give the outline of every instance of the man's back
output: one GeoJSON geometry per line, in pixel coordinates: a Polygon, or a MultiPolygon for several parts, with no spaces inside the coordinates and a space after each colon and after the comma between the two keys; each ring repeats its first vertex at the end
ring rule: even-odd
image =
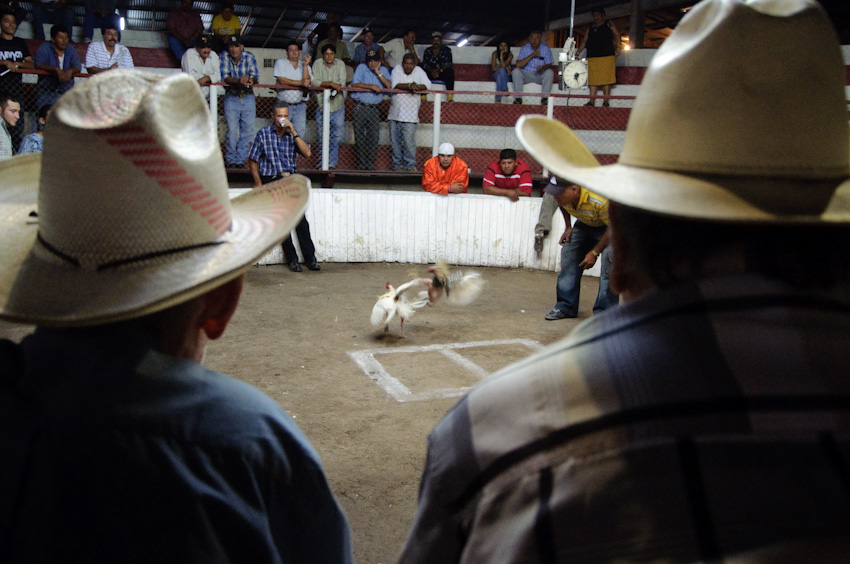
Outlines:
{"type": "Polygon", "coordinates": [[[302,433],[276,403],[252,387],[188,361],[157,352],[152,339],[140,328],[128,323],[85,329],[59,330],[39,329],[19,346],[0,340],[0,404],[3,418],[2,511],[0,550],[11,561],[220,562],[345,561],[349,543],[346,523],[326,484],[317,456],[302,433]]]}
{"type": "Polygon", "coordinates": [[[440,422],[431,435],[420,500],[422,506],[401,562],[508,562],[699,561],[823,535],[845,534],[850,526],[850,443],[845,433],[850,423],[850,362],[844,339],[850,327],[850,310],[835,297],[807,293],[753,276],[740,275],[655,292],[583,324],[567,339],[479,385],[440,422]]]}

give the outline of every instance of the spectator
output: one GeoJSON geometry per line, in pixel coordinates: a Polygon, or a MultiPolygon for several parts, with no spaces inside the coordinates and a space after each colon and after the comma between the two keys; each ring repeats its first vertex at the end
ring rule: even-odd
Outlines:
{"type": "MultiPolygon", "coordinates": [[[[423,54],[421,66],[428,74],[432,82],[438,80],[445,83],[446,89],[450,91],[454,90],[454,72],[452,58],[452,53],[450,48],[442,44],[442,34],[438,31],[432,32],[432,48],[426,48],[423,54]]],[[[453,96],[450,92],[447,100],[452,101],[453,96]]]]}
{"type": "Polygon", "coordinates": [[[384,97],[380,90],[391,88],[392,84],[389,71],[381,65],[380,56],[377,51],[371,50],[366,53],[365,63],[359,65],[355,72],[352,87],[365,89],[371,92],[351,92],[355,104],[352,113],[352,118],[355,140],[357,168],[361,170],[370,170],[374,168],[379,142],[379,131],[381,119],[379,105],[384,97]]]}
{"type": "Polygon", "coordinates": [[[228,47],[230,39],[235,36],[241,38],[242,28],[242,24],[239,17],[235,15],[234,11],[235,7],[233,2],[224,2],[220,13],[215,16],[212,21],[213,43],[213,48],[218,54],[228,47]]]}
{"type": "MultiPolygon", "coordinates": [[[[22,77],[19,69],[34,69],[34,61],[24,40],[15,36],[17,25],[16,17],[11,13],[1,13],[0,18],[0,68],[5,67],[6,72],[0,77],[0,91],[10,94],[17,99],[22,99],[23,94],[22,77]]],[[[19,120],[16,126],[9,128],[13,149],[17,149],[23,136],[24,120],[19,120]]]]}
{"type": "MultiPolygon", "coordinates": [[[[288,117],[288,108],[285,102],[277,100],[271,115],[272,125],[259,129],[249,153],[248,162],[254,182],[254,189],[260,189],[262,185],[287,177],[296,172],[296,152],[307,158],[311,156],[310,148],[288,117]]],[[[306,265],[310,270],[317,271],[321,269],[317,261],[307,218],[303,216],[295,229],[306,265]]],[[[282,246],[284,257],[289,269],[294,272],[302,272],[297,253],[290,236],[283,239],[282,246]]]]}
{"type": "Polygon", "coordinates": [[[845,477],[850,438],[846,432],[849,358],[845,341],[850,327],[847,293],[850,266],[850,208],[842,194],[850,186],[844,62],[832,23],[819,4],[805,0],[701,1],[687,13],[650,62],[634,106],[619,164],[596,168],[575,160],[571,148],[582,143],[564,126],[534,115],[519,121],[517,134],[544,168],[609,196],[616,263],[612,280],[630,302],[578,326],[568,338],[482,382],[454,406],[431,433],[420,492],[419,511],[400,562],[487,562],[496,554],[502,563],[573,562],[845,562],[850,514],[845,477]]]}
{"type": "Polygon", "coordinates": [[[424,70],[416,65],[417,58],[414,54],[404,53],[401,64],[392,69],[392,88],[405,91],[393,94],[390,108],[388,114],[388,120],[392,150],[393,169],[397,171],[416,172],[416,147],[415,134],[417,125],[419,121],[419,109],[421,102],[420,93],[432,87],[424,70]]]}
{"type": "Polygon", "coordinates": [[[203,35],[196,40],[194,49],[187,50],[183,56],[181,64],[182,71],[189,74],[195,79],[201,87],[202,92],[205,98],[209,101],[211,85],[221,82],[221,69],[220,58],[211,48],[212,41],[209,36],[203,35]]]}
{"type": "Polygon", "coordinates": [[[120,17],[116,12],[117,4],[116,0],[85,0],[84,27],[83,41],[89,44],[93,38],[94,29],[98,27],[102,29],[115,29],[118,33],[117,39],[119,42],[121,37],[120,30],[120,17]]]}
{"type": "Polygon", "coordinates": [[[39,108],[37,118],[37,131],[25,137],[22,142],[18,154],[39,153],[43,151],[43,129],[52,107],[51,105],[46,105],[39,108]]]}
{"type": "Polygon", "coordinates": [[[0,0],[0,14],[9,13],[14,15],[16,22],[26,21],[27,17],[27,11],[22,8],[17,0],[0,0]]]}
{"type": "MultiPolygon", "coordinates": [[[[620,296],[610,288],[610,275],[613,262],[608,216],[608,200],[580,186],[553,177],[545,191],[553,196],[558,204],[564,217],[565,230],[558,243],[562,245],[560,267],[556,287],[557,304],[545,316],[546,321],[578,317],[582,272],[594,266],[597,260],[601,261],[598,294],[592,311],[595,315],[618,305],[620,296]],[[577,218],[574,227],[569,216],[577,218]]],[[[595,162],[595,157],[588,155],[595,162]]]]}
{"type": "Polygon", "coordinates": [[[36,40],[45,40],[43,25],[46,23],[63,26],[70,39],[74,22],[74,14],[73,7],[67,5],[66,0],[32,0],[32,10],[34,34],[36,40]]]}
{"type": "Polygon", "coordinates": [[[356,47],[352,61],[358,64],[365,63],[366,53],[370,50],[375,50],[378,54],[382,65],[384,64],[385,58],[384,48],[374,42],[374,34],[370,28],[368,27],[363,29],[361,36],[362,43],[356,47]]]}
{"type": "Polygon", "coordinates": [[[311,56],[308,52],[301,61],[300,57],[301,49],[297,41],[292,40],[286,45],[287,59],[277,59],[273,71],[274,76],[278,84],[295,87],[299,90],[285,89],[277,89],[277,99],[288,104],[289,113],[288,118],[294,125],[296,130],[306,136],[307,131],[306,108],[306,102],[308,95],[308,89],[312,81],[311,56]]]}
{"type": "Polygon", "coordinates": [[[328,162],[329,169],[333,169],[337,166],[340,139],[344,133],[345,120],[344,96],[341,89],[346,81],[346,69],[344,64],[336,58],[336,49],[332,43],[325,43],[321,49],[322,59],[315,61],[313,65],[313,73],[312,85],[331,90],[328,107],[324,109],[324,98],[323,91],[318,91],[316,95],[317,104],[316,115],[317,134],[319,150],[319,161],[322,162],[323,126],[323,116],[325,111],[330,112],[328,162]]]}
{"type": "Polygon", "coordinates": [[[340,23],[339,16],[334,12],[326,12],[325,21],[317,23],[313,30],[309,34],[305,44],[310,48],[305,49],[306,53],[312,55],[318,52],[317,47],[318,43],[328,38],[329,36],[329,28],[332,26],[340,23]]]}
{"type": "Polygon", "coordinates": [[[530,196],[533,186],[533,182],[531,170],[525,162],[517,160],[516,150],[511,149],[505,149],[500,152],[499,160],[492,162],[485,172],[483,183],[483,193],[489,195],[503,196],[515,202],[521,197],[530,196]]]}
{"type": "Polygon", "coordinates": [[[328,37],[318,43],[317,48],[317,52],[322,53],[324,45],[330,44],[334,46],[336,51],[336,59],[341,61],[347,66],[357,65],[351,60],[347,45],[343,39],[343,31],[341,26],[337,24],[328,25],[328,37]]]}
{"type": "Polygon", "coordinates": [[[422,186],[425,191],[442,195],[466,193],[469,180],[468,165],[461,159],[455,155],[455,150],[452,144],[445,142],[438,147],[438,155],[427,160],[423,168],[422,186]]]}
{"type": "Polygon", "coordinates": [[[113,27],[111,24],[102,29],[102,41],[91,43],[87,49],[86,60],[86,68],[88,73],[95,74],[105,71],[118,68],[129,69],[134,69],[134,64],[129,49],[119,43],[119,32],[117,27],[113,27]]]}
{"type": "Polygon", "coordinates": [[[14,153],[10,134],[8,131],[16,125],[20,117],[20,104],[16,97],[8,93],[0,93],[0,112],[2,132],[0,132],[0,160],[4,160],[12,157],[14,153]]]}
{"type": "Polygon", "coordinates": [[[192,47],[196,47],[196,42],[202,35],[204,28],[200,15],[192,9],[193,0],[180,0],[180,6],[168,14],[166,21],[166,26],[168,33],[168,44],[178,61],[182,61],[186,52],[191,51],[192,47]]]}
{"type": "Polygon", "coordinates": [[[228,42],[227,54],[223,53],[220,62],[221,77],[228,86],[225,87],[224,110],[227,126],[226,152],[225,161],[232,167],[244,167],[251,139],[254,133],[254,126],[256,115],[256,102],[252,87],[258,82],[258,70],[255,56],[250,51],[245,51],[241,37],[233,35],[228,42]]]}
{"type": "MultiPolygon", "coordinates": [[[[577,53],[581,52],[586,46],[587,50],[588,76],[588,83],[590,91],[590,99],[585,105],[594,106],[598,87],[602,85],[604,97],[610,96],[611,87],[616,83],[616,55],[620,46],[620,32],[612,22],[606,19],[604,9],[600,8],[592,11],[593,22],[586,35],[582,37],[577,53]]],[[[609,101],[606,97],[603,101],[602,107],[609,107],[609,101]]]]}
{"type": "Polygon", "coordinates": [[[408,29],[401,38],[392,39],[384,45],[386,66],[392,70],[402,63],[405,54],[410,54],[414,59],[414,66],[419,65],[419,57],[415,49],[416,33],[414,29],[408,29]]]}
{"type": "MultiPolygon", "coordinates": [[[[498,46],[497,50],[492,53],[491,60],[491,67],[496,85],[497,92],[508,92],[508,78],[512,72],[513,53],[510,51],[510,47],[506,41],[501,41],[498,46]]],[[[501,101],[502,96],[498,93],[495,97],[496,104],[501,101]]]]}
{"type": "MultiPolygon", "coordinates": [[[[542,31],[532,31],[526,44],[522,46],[518,55],[516,65],[511,74],[515,92],[522,93],[525,82],[541,84],[542,92],[541,105],[546,105],[557,67],[550,49],[547,45],[541,43],[542,39],[542,31]]],[[[514,104],[522,104],[522,97],[518,97],[514,100],[514,104]]]]}
{"type": "Polygon", "coordinates": [[[0,176],[0,234],[6,248],[0,266],[0,319],[38,325],[22,342],[0,341],[2,453],[2,499],[15,501],[0,524],[5,559],[10,562],[324,562],[346,564],[353,561],[347,522],[327,483],[318,455],[295,423],[276,402],[248,384],[201,366],[207,342],[222,337],[237,307],[247,268],[285,236],[303,213],[310,187],[305,178],[286,179],[231,201],[213,122],[194,81],[180,73],[164,77],[122,70],[94,76],[61,99],[46,131],[48,150],[41,159],[19,159],[6,163],[0,176]],[[38,222],[26,218],[37,208],[38,222]]]}
{"type": "Polygon", "coordinates": [[[68,49],[69,41],[69,34],[67,28],[60,24],[51,27],[51,41],[43,43],[37,49],[34,62],[37,69],[47,71],[49,75],[39,75],[37,83],[37,95],[36,106],[40,107],[47,104],[54,104],[62,94],[74,87],[74,75],[80,72],[82,66],[75,49],[68,49]]]}

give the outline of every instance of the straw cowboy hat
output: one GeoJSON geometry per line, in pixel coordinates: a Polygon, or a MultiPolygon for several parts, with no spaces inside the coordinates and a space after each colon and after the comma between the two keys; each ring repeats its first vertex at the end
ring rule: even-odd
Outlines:
{"type": "Polygon", "coordinates": [[[188,300],[234,278],[286,236],[304,213],[310,186],[308,178],[293,175],[231,201],[217,134],[197,82],[184,73],[165,77],[134,71],[114,70],[94,76],[67,93],[55,105],[45,130],[44,154],[15,157],[0,164],[0,318],[53,326],[78,326],[105,323],[142,316],[188,300]]]}
{"type": "Polygon", "coordinates": [[[691,9],[654,57],[646,73],[627,128],[625,144],[617,165],[586,167],[572,156],[583,142],[562,123],[527,115],[516,124],[518,138],[540,163],[554,173],[624,205],[656,213],[711,221],[805,223],[850,221],[850,154],[847,106],[845,100],[845,68],[836,34],[824,11],[816,2],[808,0],[704,0],[691,9]]]}

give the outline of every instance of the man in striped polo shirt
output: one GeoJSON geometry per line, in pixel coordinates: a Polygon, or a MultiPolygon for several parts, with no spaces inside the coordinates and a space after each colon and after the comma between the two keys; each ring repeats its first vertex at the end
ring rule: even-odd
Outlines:
{"type": "Polygon", "coordinates": [[[850,553],[850,358],[850,132],[847,125],[844,61],[835,30],[824,10],[813,0],[702,0],[687,13],[650,62],[632,111],[618,163],[591,167],[578,163],[573,150],[585,144],[564,124],[538,116],[523,116],[515,126],[518,138],[540,164],[558,176],[610,198],[611,239],[617,259],[610,279],[626,303],[581,323],[568,337],[478,383],[437,425],[430,435],[417,515],[400,563],[498,562],[503,564],[618,563],[843,563],[850,553]]]}
{"type": "Polygon", "coordinates": [[[593,312],[599,313],[619,304],[619,295],[610,288],[609,281],[612,263],[612,251],[609,242],[608,219],[608,200],[580,186],[552,177],[545,190],[546,193],[553,195],[560,208],[565,220],[565,230],[558,242],[562,245],[561,256],[561,267],[557,278],[556,291],[557,302],[554,308],[545,315],[545,320],[555,320],[578,317],[578,312],[581,280],[583,271],[592,268],[597,261],[601,261],[599,288],[593,312]],[[576,218],[575,224],[571,225],[571,216],[576,218]]]}
{"type": "Polygon", "coordinates": [[[524,161],[518,161],[516,151],[512,149],[505,149],[501,151],[499,160],[491,163],[485,172],[482,185],[484,194],[504,196],[515,202],[521,197],[530,196],[533,185],[532,175],[530,169],[524,161]]]}

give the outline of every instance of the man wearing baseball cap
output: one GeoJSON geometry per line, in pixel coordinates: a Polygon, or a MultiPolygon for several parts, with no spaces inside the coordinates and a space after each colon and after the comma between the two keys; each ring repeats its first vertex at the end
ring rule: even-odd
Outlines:
{"type": "Polygon", "coordinates": [[[375,50],[368,50],[365,55],[365,62],[358,65],[353,78],[352,87],[365,89],[366,91],[353,91],[350,95],[354,100],[354,107],[352,111],[352,120],[355,138],[357,165],[358,170],[370,170],[374,168],[379,142],[379,129],[381,119],[379,105],[384,99],[381,89],[390,89],[392,85],[389,71],[382,65],[379,53],[375,50]]]}
{"type": "Polygon", "coordinates": [[[455,148],[451,143],[445,142],[438,147],[438,155],[427,160],[424,165],[423,169],[422,186],[425,191],[443,195],[466,193],[469,182],[469,172],[468,165],[460,158],[455,155],[455,148]]]}
{"type": "Polygon", "coordinates": [[[517,136],[538,162],[558,176],[610,199],[611,238],[616,257],[611,280],[627,302],[581,324],[570,336],[476,386],[440,422],[430,436],[417,517],[400,562],[708,562],[845,562],[850,548],[850,354],[846,353],[850,324],[850,165],[844,63],[834,29],[823,9],[811,0],[702,0],[689,11],[650,62],[632,113],[618,164],[588,167],[578,156],[584,144],[565,125],[530,116],[517,122],[517,136]]]}
{"type": "MultiPolygon", "coordinates": [[[[612,263],[612,253],[608,226],[609,222],[609,203],[607,199],[578,185],[558,179],[553,176],[544,192],[553,196],[562,212],[566,228],[559,240],[561,247],[560,267],[556,287],[556,304],[545,316],[546,321],[578,317],[580,291],[583,272],[600,263],[599,287],[593,313],[600,313],[619,304],[619,295],[610,288],[609,282],[612,263]],[[575,218],[574,225],[570,218],[575,218]]],[[[588,152],[589,158],[596,162],[594,157],[588,152]]]]}
{"type": "Polygon", "coordinates": [[[166,77],[120,69],[96,75],[64,95],[53,108],[42,153],[15,157],[0,164],[0,319],[38,326],[18,344],[0,339],[0,553],[7,562],[352,562],[348,523],[328,487],[317,453],[279,404],[247,384],[201,366],[207,342],[222,336],[237,306],[247,268],[285,237],[302,215],[309,196],[309,179],[294,174],[231,201],[217,134],[196,81],[182,73],[166,77]]]}

